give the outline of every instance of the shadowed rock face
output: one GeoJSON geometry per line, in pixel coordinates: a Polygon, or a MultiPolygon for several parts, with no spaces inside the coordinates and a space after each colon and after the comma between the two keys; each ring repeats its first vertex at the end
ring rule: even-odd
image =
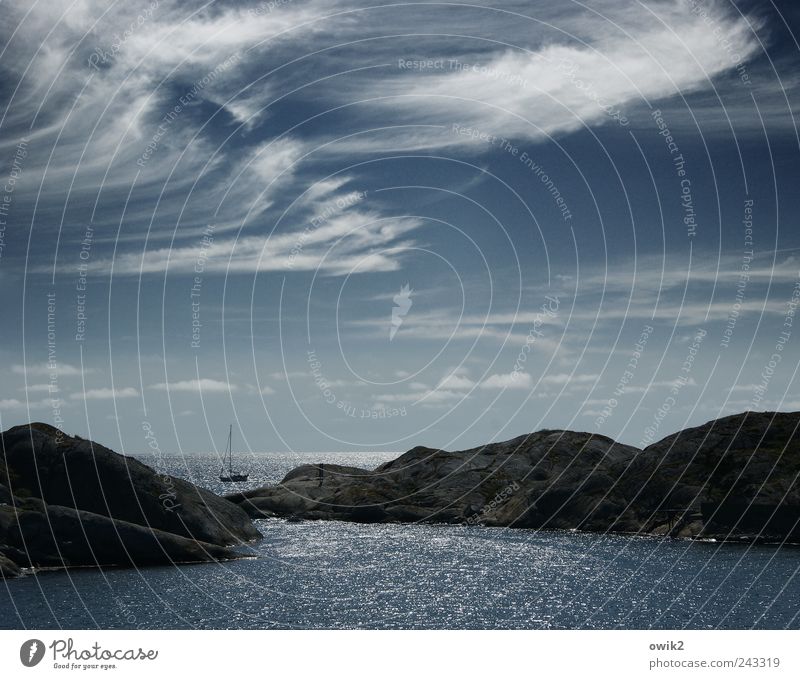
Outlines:
{"type": "Polygon", "coordinates": [[[696,502],[699,495],[717,503],[729,497],[761,503],[799,505],[800,501],[800,486],[796,483],[800,470],[800,413],[745,413],[712,421],[702,426],[681,431],[645,448],[646,469],[657,468],[659,473],[652,482],[643,484],[643,480],[634,477],[630,480],[652,496],[671,499],[671,494],[677,493],[676,503],[696,502]]]}
{"type": "Polygon", "coordinates": [[[232,551],[225,547],[195,540],[159,530],[57,505],[47,505],[35,500],[26,500],[15,512],[13,521],[6,531],[6,539],[17,548],[8,550],[18,567],[54,567],[114,564],[131,564],[142,566],[178,562],[198,562],[232,558],[232,551]]]}
{"type": "Polygon", "coordinates": [[[546,529],[550,528],[655,533],[689,536],[701,535],[730,538],[758,535],[772,539],[800,538],[787,528],[793,511],[800,518],[800,498],[797,481],[800,464],[799,413],[743,413],[675,434],[643,450],[615,442],[607,437],[585,433],[545,430],[508,441],[457,452],[417,447],[372,471],[324,464],[322,477],[318,465],[305,465],[290,472],[280,484],[230,496],[252,516],[288,516],[313,519],[335,519],[366,522],[407,521],[462,523],[546,529]],[[753,520],[740,526],[725,526],[713,519],[708,509],[735,495],[762,508],[782,506],[783,519],[753,532],[753,520]]]}
{"type": "Polygon", "coordinates": [[[4,555],[0,553],[0,577],[14,577],[18,575],[20,571],[19,566],[4,555]]]}
{"type": "Polygon", "coordinates": [[[14,567],[119,564],[145,565],[159,563],[206,561],[237,556],[229,547],[260,537],[247,514],[234,504],[188,482],[163,475],[132,458],[120,455],[98,444],[66,435],[49,425],[33,424],[13,428],[2,434],[2,455],[0,465],[0,564],[5,575],[14,575],[14,567]]]}
{"type": "Polygon", "coordinates": [[[700,529],[703,535],[721,538],[732,536],[748,537],[757,535],[776,540],[787,538],[800,543],[800,413],[747,412],[711,421],[701,426],[680,431],[648,447],[621,476],[620,484],[633,502],[652,514],[658,508],[686,508],[703,515],[700,529]],[[780,515],[780,525],[767,519],[774,513],[780,515]],[[734,511],[742,521],[731,520],[734,511]]]}

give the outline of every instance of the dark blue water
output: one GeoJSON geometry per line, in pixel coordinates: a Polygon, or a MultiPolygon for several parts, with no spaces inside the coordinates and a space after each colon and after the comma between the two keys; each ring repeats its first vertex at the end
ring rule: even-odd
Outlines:
{"type": "MultiPolygon", "coordinates": [[[[800,628],[800,548],[752,547],[575,533],[417,525],[364,525],[335,522],[288,523],[280,520],[258,521],[264,540],[252,547],[253,558],[225,563],[138,569],[83,569],[35,574],[0,584],[0,628],[502,628],[800,628]]],[[[375,466],[392,454],[302,454],[255,456],[246,463],[259,483],[276,481],[290,468],[306,460],[375,466]]],[[[211,457],[161,460],[172,472],[218,491],[217,461],[211,457]]]]}

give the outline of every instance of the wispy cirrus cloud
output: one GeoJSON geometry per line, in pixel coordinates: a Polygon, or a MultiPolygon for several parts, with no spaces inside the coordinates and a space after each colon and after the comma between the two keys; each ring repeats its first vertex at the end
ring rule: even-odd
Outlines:
{"type": "Polygon", "coordinates": [[[627,109],[712,87],[712,79],[733,69],[732,57],[720,45],[730,44],[744,63],[761,49],[756,31],[762,24],[757,18],[728,11],[721,3],[705,5],[706,15],[713,21],[716,34],[710,39],[707,18],[692,12],[690,3],[629,4],[605,2],[587,12],[576,6],[552,8],[555,30],[539,22],[519,20],[519,31],[530,30],[529,38],[522,43],[540,43],[534,47],[511,48],[507,46],[455,57],[452,53],[418,55],[414,53],[392,60],[393,77],[373,77],[356,90],[347,90],[348,96],[369,98],[376,110],[393,113],[394,119],[416,127],[393,129],[390,133],[348,140],[346,148],[355,151],[487,145],[485,141],[451,131],[453,122],[481,133],[535,141],[616,120],[608,111],[618,112],[623,118],[627,109]]]}
{"type": "MultiPolygon", "coordinates": [[[[210,220],[219,225],[217,233],[248,228],[274,206],[276,196],[285,201],[297,174],[297,162],[309,147],[300,138],[278,134],[248,136],[256,121],[262,119],[272,102],[271,82],[264,81],[265,61],[280,64],[280,55],[335,31],[342,20],[332,17],[315,22],[338,8],[335,0],[285,4],[278,12],[258,13],[250,5],[196,5],[167,0],[139,6],[88,1],[80,4],[22,2],[9,9],[2,33],[8,42],[3,58],[7,84],[1,150],[12,150],[21,137],[29,140],[23,177],[16,189],[16,201],[42,196],[41,205],[52,202],[59,210],[64,200],[91,208],[90,214],[70,219],[94,225],[93,263],[106,261],[99,244],[111,241],[120,209],[129,193],[123,239],[112,239],[122,257],[120,271],[126,272],[126,244],[169,239],[177,245],[198,234],[210,220]]],[[[163,270],[162,254],[157,247],[144,274],[163,270]]],[[[309,176],[297,180],[303,185],[313,184],[322,170],[309,168],[309,176]]],[[[254,253],[260,246],[245,240],[240,250],[254,253]]],[[[59,222],[49,220],[37,227],[55,232],[59,222]]],[[[232,270],[252,270],[240,260],[232,270]]],[[[53,264],[42,262],[35,270],[44,271],[53,264]]],[[[69,257],[62,270],[70,271],[69,257]]]]}
{"type": "MultiPolygon", "coordinates": [[[[342,275],[353,273],[392,271],[399,269],[399,260],[403,253],[414,242],[404,238],[424,225],[420,219],[382,217],[378,213],[357,211],[342,214],[315,228],[270,236],[248,236],[215,240],[205,251],[204,270],[209,272],[304,271],[319,271],[325,274],[342,275]]],[[[113,264],[114,273],[118,275],[161,272],[192,273],[198,261],[199,246],[167,247],[150,250],[144,253],[130,253],[121,255],[113,260],[99,260],[91,265],[94,272],[109,272],[113,264]]]]}

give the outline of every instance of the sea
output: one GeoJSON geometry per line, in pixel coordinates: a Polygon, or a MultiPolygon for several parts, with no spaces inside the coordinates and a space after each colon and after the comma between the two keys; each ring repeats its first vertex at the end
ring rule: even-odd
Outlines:
{"type": "MultiPolygon", "coordinates": [[[[358,524],[334,521],[290,522],[272,519],[256,521],[264,539],[245,549],[246,558],[220,563],[140,568],[88,568],[38,572],[0,583],[0,629],[435,629],[800,629],[800,548],[791,546],[755,546],[588,533],[439,525],[358,524]]],[[[372,468],[397,455],[393,453],[251,453],[244,463],[252,477],[241,489],[276,482],[298,464],[321,462],[372,468]]],[[[137,456],[160,472],[182,477],[218,493],[230,492],[232,487],[218,482],[219,458],[212,454],[137,456]]]]}

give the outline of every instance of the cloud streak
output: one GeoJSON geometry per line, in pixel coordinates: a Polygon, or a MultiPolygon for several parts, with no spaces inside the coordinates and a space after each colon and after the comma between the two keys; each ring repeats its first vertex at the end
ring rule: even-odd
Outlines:
{"type": "Polygon", "coordinates": [[[238,386],[229,382],[207,378],[183,380],[172,382],[163,382],[150,385],[151,389],[159,391],[195,393],[227,393],[239,390],[238,386]]]}
{"type": "Polygon", "coordinates": [[[126,398],[139,397],[139,391],[132,387],[126,387],[122,388],[98,388],[88,389],[83,392],[77,392],[70,395],[70,400],[114,400],[126,398]]]}

